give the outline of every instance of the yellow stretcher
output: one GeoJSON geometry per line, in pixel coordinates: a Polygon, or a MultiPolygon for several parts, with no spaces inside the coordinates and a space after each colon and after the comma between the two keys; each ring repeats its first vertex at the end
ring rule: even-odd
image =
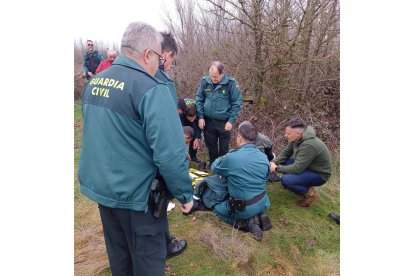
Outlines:
{"type": "Polygon", "coordinates": [[[190,168],[189,170],[189,174],[192,179],[192,184],[193,188],[205,177],[209,176],[209,174],[205,172],[197,170],[193,168],[190,168]]]}

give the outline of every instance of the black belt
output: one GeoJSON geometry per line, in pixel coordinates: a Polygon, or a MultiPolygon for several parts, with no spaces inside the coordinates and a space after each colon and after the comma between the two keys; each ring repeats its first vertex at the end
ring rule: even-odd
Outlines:
{"type": "Polygon", "coordinates": [[[257,202],[263,198],[265,196],[266,192],[265,190],[264,192],[263,192],[260,194],[252,198],[251,200],[245,201],[245,206],[248,206],[253,204],[257,202]]]}
{"type": "Polygon", "coordinates": [[[260,200],[265,196],[266,192],[267,191],[265,191],[260,194],[247,201],[246,201],[243,199],[235,199],[231,197],[228,198],[227,203],[228,201],[228,206],[230,210],[230,216],[232,216],[237,212],[241,212],[245,211],[246,206],[252,205],[260,200]]]}

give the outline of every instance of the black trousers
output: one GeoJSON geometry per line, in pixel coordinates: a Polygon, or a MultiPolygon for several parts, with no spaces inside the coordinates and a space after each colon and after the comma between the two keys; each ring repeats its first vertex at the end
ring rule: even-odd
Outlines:
{"type": "Polygon", "coordinates": [[[224,128],[227,121],[216,120],[208,118],[205,118],[205,124],[204,133],[205,143],[208,149],[209,153],[210,165],[219,157],[224,155],[229,152],[230,140],[230,131],[225,131],[224,128]]]}
{"type": "Polygon", "coordinates": [[[149,213],[139,212],[127,209],[123,209],[111,208],[99,205],[100,214],[103,228],[106,247],[113,276],[164,275],[164,268],[166,260],[166,241],[168,225],[167,217],[155,218],[149,213]]]}

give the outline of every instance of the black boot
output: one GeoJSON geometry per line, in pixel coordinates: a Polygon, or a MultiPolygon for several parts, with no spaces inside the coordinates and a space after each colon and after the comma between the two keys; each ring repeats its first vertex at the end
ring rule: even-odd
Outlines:
{"type": "Polygon", "coordinates": [[[247,220],[241,219],[235,219],[235,221],[233,227],[238,230],[245,232],[249,232],[247,220]]]}
{"type": "Polygon", "coordinates": [[[186,249],[187,245],[187,244],[186,240],[182,240],[172,239],[168,245],[167,246],[167,254],[166,258],[168,259],[172,257],[176,256],[180,254],[186,249]]]}
{"type": "Polygon", "coordinates": [[[249,232],[253,234],[254,239],[258,241],[261,241],[263,236],[263,232],[261,228],[260,227],[260,222],[259,215],[255,215],[248,220],[248,228],[249,232]]]}
{"type": "Polygon", "coordinates": [[[265,211],[263,211],[263,212],[259,214],[260,224],[261,228],[263,231],[267,231],[271,229],[273,226],[271,222],[269,217],[267,215],[265,211]]]}
{"type": "Polygon", "coordinates": [[[279,175],[275,172],[274,172],[270,174],[268,180],[270,182],[274,182],[281,181],[281,179],[279,175]]]}

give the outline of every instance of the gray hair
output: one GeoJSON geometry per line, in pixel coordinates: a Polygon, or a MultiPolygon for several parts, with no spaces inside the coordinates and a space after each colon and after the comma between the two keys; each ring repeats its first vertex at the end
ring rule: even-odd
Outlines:
{"type": "Polygon", "coordinates": [[[117,54],[116,50],[112,49],[108,49],[107,52],[107,56],[112,55],[117,55],[117,54]]]}
{"type": "Polygon", "coordinates": [[[258,133],[257,129],[254,126],[251,122],[247,121],[242,121],[244,122],[240,123],[238,130],[238,134],[247,142],[249,143],[253,143],[256,141],[258,133]]]}
{"type": "Polygon", "coordinates": [[[128,26],[123,35],[121,42],[121,53],[124,55],[128,54],[133,57],[138,57],[147,49],[157,50],[158,46],[162,39],[161,34],[152,26],[142,22],[131,22],[128,26]]]}

